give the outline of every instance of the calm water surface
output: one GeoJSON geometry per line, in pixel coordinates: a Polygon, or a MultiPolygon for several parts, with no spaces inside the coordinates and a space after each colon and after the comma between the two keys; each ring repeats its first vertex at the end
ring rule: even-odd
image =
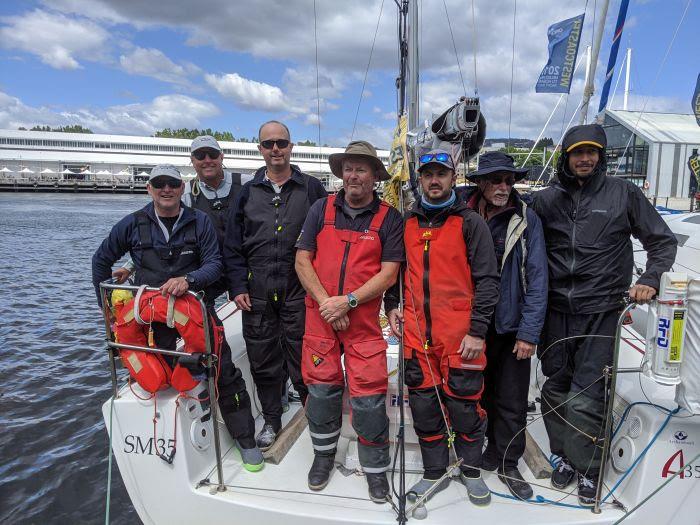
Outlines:
{"type": "MultiPolygon", "coordinates": [[[[91,256],[113,225],[126,214],[139,208],[147,202],[147,195],[0,194],[0,523],[104,523],[107,476],[108,439],[101,413],[101,404],[109,397],[111,384],[104,342],[104,329],[91,284],[91,256]]],[[[111,498],[111,523],[135,523],[139,521],[129,499],[115,463],[113,467],[111,498]]]]}

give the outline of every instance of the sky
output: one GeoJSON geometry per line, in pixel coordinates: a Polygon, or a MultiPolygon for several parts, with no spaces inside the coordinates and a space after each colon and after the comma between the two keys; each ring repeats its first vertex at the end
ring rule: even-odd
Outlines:
{"type": "MultiPolygon", "coordinates": [[[[274,118],[290,126],[293,141],[318,140],[320,122],[321,143],[343,147],[351,138],[369,140],[379,147],[388,147],[396,120],[397,99],[395,81],[398,70],[397,6],[393,0],[267,0],[263,1],[211,0],[196,3],[189,0],[76,0],[4,1],[0,10],[0,129],[79,124],[99,133],[150,135],[163,128],[212,128],[250,139],[257,135],[259,124],[274,118]]],[[[420,80],[421,120],[444,110],[465,93],[471,96],[478,90],[487,124],[487,137],[537,138],[560,95],[535,93],[534,85],[547,60],[547,26],[586,11],[579,57],[592,39],[593,18],[600,16],[601,0],[426,0],[419,2],[420,80]]],[[[691,113],[690,102],[700,67],[700,37],[695,22],[700,19],[700,2],[691,0],[631,0],[617,67],[628,47],[632,47],[630,110],[691,113]]],[[[558,139],[581,98],[584,68],[579,69],[570,94],[563,99],[543,135],[558,139]]],[[[597,108],[620,0],[611,0],[596,75],[596,89],[588,119],[597,108]]],[[[612,101],[612,108],[622,108],[623,77],[612,101]]]]}

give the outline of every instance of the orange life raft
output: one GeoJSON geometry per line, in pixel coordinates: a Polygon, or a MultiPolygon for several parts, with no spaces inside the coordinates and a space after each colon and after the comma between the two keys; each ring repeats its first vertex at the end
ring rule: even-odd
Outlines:
{"type": "MultiPolygon", "coordinates": [[[[149,334],[152,322],[159,322],[176,329],[184,342],[184,351],[191,354],[206,352],[203,315],[199,301],[189,294],[178,297],[170,295],[165,297],[158,291],[146,291],[140,290],[136,297],[122,304],[115,304],[116,321],[114,330],[117,342],[126,344],[153,347],[154,343],[149,334]]],[[[172,369],[161,354],[133,350],[121,349],[120,354],[123,363],[129,371],[130,375],[144,390],[153,393],[171,386],[180,392],[185,392],[195,387],[199,383],[192,376],[188,369],[178,364],[172,369]]],[[[223,328],[216,326],[212,321],[213,349],[218,355],[223,328]]]]}

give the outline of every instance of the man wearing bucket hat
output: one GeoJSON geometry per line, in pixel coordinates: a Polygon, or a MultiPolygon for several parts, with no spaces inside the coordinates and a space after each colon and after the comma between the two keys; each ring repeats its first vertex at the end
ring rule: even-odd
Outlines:
{"type": "Polygon", "coordinates": [[[677,239],[635,183],[619,177],[607,176],[605,131],[599,124],[572,127],[562,139],[562,152],[557,165],[557,180],[549,187],[534,194],[533,207],[542,220],[549,263],[549,287],[548,308],[542,340],[537,352],[547,379],[542,388],[542,410],[552,452],[561,458],[550,481],[557,489],[565,489],[578,473],[578,498],[582,505],[593,506],[600,466],[601,445],[606,394],[602,371],[612,363],[616,325],[626,292],[633,301],[647,302],[657,293],[662,273],[669,270],[675,259],[677,239]],[[633,262],[632,235],[640,240],[647,253],[646,270],[631,288],[633,262]]]}
{"type": "Polygon", "coordinates": [[[306,291],[306,319],[302,357],[302,373],[308,388],[306,411],[314,453],[314,461],[307,478],[311,490],[322,490],[329,481],[341,428],[344,375],[340,360],[343,353],[350,398],[353,426],[358,435],[359,460],[367,480],[370,498],[377,503],[387,502],[389,487],[385,472],[390,466],[388,434],[389,426],[385,405],[387,386],[386,345],[379,322],[381,296],[395,281],[403,258],[402,221],[399,212],[382,202],[374,191],[375,184],[389,176],[374,147],[364,140],[349,143],[344,153],[330,154],[329,163],[333,174],[343,180],[343,187],[337,195],[332,195],[315,203],[310,210],[297,244],[296,270],[306,291]]]}
{"type": "MultiPolygon", "coordinates": [[[[99,283],[110,277],[112,265],[126,253],[130,252],[135,268],[135,284],[160,287],[163,293],[178,296],[189,290],[196,291],[209,290],[218,280],[223,269],[215,230],[207,214],[182,205],[183,181],[178,169],[171,165],[158,165],[151,170],[147,186],[152,201],[140,210],[128,215],[115,225],[92,257],[93,282],[100,302],[99,283]]],[[[244,466],[247,470],[256,471],[264,467],[263,457],[254,440],[255,427],[249,398],[241,371],[233,364],[229,345],[222,344],[217,385],[221,415],[228,430],[240,451],[244,466]]],[[[152,323],[157,347],[175,350],[178,332],[160,323],[152,323]]],[[[210,316],[220,326],[221,322],[216,315],[213,302],[207,301],[210,316]]]]}
{"type": "MultiPolygon", "coordinates": [[[[436,484],[445,473],[450,461],[448,444],[453,437],[454,453],[463,460],[460,478],[467,488],[470,501],[476,505],[488,505],[491,495],[479,471],[487,414],[480,406],[486,357],[484,351],[486,331],[498,297],[498,275],[491,236],[484,221],[457,198],[453,188],[456,178],[452,156],[444,150],[434,150],[419,157],[419,181],[422,188],[422,198],[406,216],[404,234],[407,265],[405,274],[404,311],[398,309],[398,285],[386,294],[385,305],[392,331],[399,337],[403,329],[405,382],[409,390],[409,402],[420,446],[424,469],[423,478],[409,490],[408,497],[415,500],[436,484]]],[[[448,484],[447,478],[434,491],[444,490],[448,484]]]]}
{"type": "Polygon", "coordinates": [[[499,477],[515,497],[525,500],[532,497],[532,488],[523,479],[518,469],[518,462],[525,449],[525,432],[530,374],[530,358],[535,352],[545,318],[548,288],[546,251],[540,218],[521,199],[513,185],[526,176],[528,169],[516,168],[512,157],[502,152],[488,152],[480,157],[478,170],[469,175],[469,179],[477,185],[462,192],[462,197],[469,208],[474,210],[486,220],[492,236],[500,275],[500,296],[486,336],[486,353],[488,361],[485,374],[484,406],[488,414],[487,438],[488,444],[482,459],[482,468],[486,470],[498,470],[499,477]]]}

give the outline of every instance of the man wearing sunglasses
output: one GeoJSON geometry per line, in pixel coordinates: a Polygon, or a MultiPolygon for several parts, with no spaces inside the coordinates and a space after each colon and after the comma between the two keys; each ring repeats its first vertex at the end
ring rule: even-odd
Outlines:
{"type": "MultiPolygon", "coordinates": [[[[219,280],[223,267],[215,230],[207,214],[182,205],[181,200],[184,189],[180,172],[173,165],[157,165],[151,171],[146,191],[153,201],[140,210],[129,215],[116,224],[93,256],[92,271],[93,282],[100,302],[99,283],[110,277],[112,265],[128,252],[135,267],[135,284],[159,287],[163,294],[181,295],[188,291],[205,291],[219,280]]],[[[254,440],[254,423],[248,394],[240,371],[233,365],[229,345],[222,345],[218,382],[219,402],[223,419],[240,452],[246,469],[256,471],[263,467],[263,457],[254,440]]],[[[175,349],[178,332],[161,323],[153,323],[156,346],[167,349],[175,349]]],[[[208,305],[215,322],[220,323],[214,312],[212,300],[208,305]]]]}
{"type": "Polygon", "coordinates": [[[289,377],[302,402],[306,400],[307,391],[302,378],[300,366],[304,320],[304,292],[294,270],[295,243],[310,207],[318,199],[326,196],[326,192],[319,180],[301,172],[298,167],[290,164],[292,149],[288,127],[277,121],[269,121],[260,126],[258,148],[265,161],[265,166],[257,170],[252,180],[243,186],[237,203],[230,211],[224,246],[224,264],[228,279],[229,295],[242,311],[243,335],[265,422],[256,439],[259,448],[266,450],[272,446],[280,429],[283,410],[282,398],[286,391],[286,382],[289,377]]]}
{"type": "Polygon", "coordinates": [[[342,399],[347,376],[353,427],[357,433],[359,461],[365,473],[370,497],[375,503],[386,503],[389,493],[386,471],[390,468],[389,445],[389,423],[385,407],[387,387],[386,345],[379,322],[381,296],[395,281],[403,257],[402,222],[399,212],[381,201],[374,189],[377,182],[390,178],[374,147],[366,141],[352,141],[343,152],[329,155],[329,163],[332,173],[343,181],[343,187],[338,194],[319,201],[310,210],[297,244],[296,270],[307,293],[302,369],[309,391],[306,410],[314,453],[314,460],[308,475],[308,487],[313,490],[322,490],[329,482],[342,423],[342,399]],[[345,373],[341,364],[341,353],[344,357],[345,373]]]}
{"type": "MultiPolygon", "coordinates": [[[[480,406],[486,360],[484,350],[486,331],[498,297],[498,278],[492,240],[485,222],[457,197],[454,190],[456,176],[452,156],[445,150],[434,150],[419,157],[418,171],[422,197],[405,216],[404,241],[407,261],[404,282],[404,310],[400,311],[398,285],[386,294],[385,306],[393,333],[398,336],[403,333],[406,384],[409,390],[409,400],[424,466],[423,478],[410,489],[409,498],[415,500],[437,483],[453,460],[449,453],[450,436],[454,430],[453,450],[463,461],[460,478],[472,503],[481,506],[489,504],[491,495],[479,471],[486,424],[486,413],[480,406]]],[[[444,490],[450,482],[447,478],[434,491],[444,490]]]]}
{"type": "Polygon", "coordinates": [[[515,497],[526,500],[533,496],[532,488],[524,480],[518,469],[518,463],[525,450],[525,432],[530,374],[530,358],[536,349],[544,321],[547,301],[548,272],[546,252],[540,219],[521,199],[513,185],[525,177],[529,170],[514,167],[514,158],[502,152],[487,152],[479,158],[479,170],[470,174],[469,178],[477,186],[463,189],[461,195],[468,207],[478,212],[487,223],[492,236],[500,275],[500,296],[486,336],[486,354],[488,361],[485,374],[484,406],[488,414],[487,438],[488,444],[482,459],[482,468],[489,471],[497,470],[500,479],[515,497]]]}
{"type": "Polygon", "coordinates": [[[542,387],[542,412],[550,443],[550,450],[560,458],[551,478],[553,487],[563,490],[574,481],[578,481],[578,497],[580,505],[593,506],[599,474],[602,446],[590,438],[607,439],[602,433],[606,395],[603,369],[612,364],[615,332],[625,293],[634,301],[642,303],[651,300],[658,291],[661,275],[670,269],[675,259],[677,244],[675,236],[639,187],[627,179],[607,175],[606,149],[607,141],[604,128],[597,124],[573,126],[562,139],[562,153],[557,164],[556,179],[551,186],[533,194],[533,207],[542,220],[546,240],[550,280],[548,309],[541,343],[538,353],[546,379],[542,387]],[[647,254],[646,270],[630,289],[634,263],[631,236],[638,238],[647,254]]]}

